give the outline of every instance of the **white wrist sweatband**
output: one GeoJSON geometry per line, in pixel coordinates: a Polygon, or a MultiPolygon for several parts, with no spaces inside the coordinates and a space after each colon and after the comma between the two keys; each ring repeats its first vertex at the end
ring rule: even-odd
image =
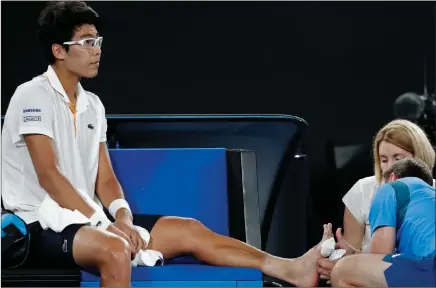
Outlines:
{"type": "Polygon", "coordinates": [[[107,230],[107,229],[112,222],[108,219],[104,213],[105,212],[100,211],[96,211],[90,218],[91,226],[96,228],[100,230],[107,230]]]}
{"type": "Polygon", "coordinates": [[[109,214],[115,219],[116,214],[119,209],[123,208],[127,209],[130,213],[132,215],[133,215],[131,211],[130,207],[128,203],[125,199],[116,199],[110,204],[108,210],[109,210],[109,214]]]}

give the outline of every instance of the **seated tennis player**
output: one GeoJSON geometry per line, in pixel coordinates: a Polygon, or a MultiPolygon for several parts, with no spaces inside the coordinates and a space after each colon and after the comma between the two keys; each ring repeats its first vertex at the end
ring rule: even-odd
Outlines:
{"type": "MultiPolygon", "coordinates": [[[[101,286],[120,287],[130,286],[132,256],[142,249],[159,250],[166,260],[184,254],[191,254],[200,260],[212,265],[256,268],[268,275],[299,286],[307,287],[316,285],[318,278],[316,263],[321,256],[318,245],[297,259],[284,259],[270,255],[237,240],[214,233],[197,220],[159,215],[142,216],[140,223],[136,222],[124,197],[122,189],[112,169],[106,145],[106,132],[107,128],[104,105],[96,95],[83,89],[80,83],[81,78],[93,78],[98,74],[103,39],[99,32],[99,15],[82,1],[52,1],[40,14],[38,37],[49,65],[46,72],[19,86],[11,99],[4,122],[2,138],[2,186],[2,197],[5,208],[12,211],[27,223],[41,222],[38,217],[38,210],[48,194],[61,207],[71,211],[77,211],[88,218],[90,223],[76,223],[72,220],[61,232],[47,229],[36,235],[32,235],[29,261],[51,263],[58,266],[96,267],[101,273],[101,286]],[[105,215],[84,199],[88,198],[108,209],[115,221],[110,221],[105,215]],[[147,244],[134,227],[134,223],[150,231],[151,241],[147,244]]],[[[138,47],[130,44],[127,56],[134,60],[138,47]]],[[[331,236],[330,225],[324,225],[324,239],[331,236]]],[[[48,213],[55,211],[42,211],[48,213]]]]}

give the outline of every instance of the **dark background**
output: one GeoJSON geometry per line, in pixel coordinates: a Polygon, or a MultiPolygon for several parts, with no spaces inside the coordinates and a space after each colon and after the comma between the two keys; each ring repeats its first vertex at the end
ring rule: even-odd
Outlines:
{"type": "MultiPolygon", "coordinates": [[[[283,113],[301,117],[310,124],[305,151],[308,155],[313,205],[310,244],[319,241],[320,224],[328,220],[339,226],[344,208],[340,199],[357,179],[371,175],[372,171],[369,149],[373,137],[379,128],[393,118],[393,100],[407,91],[423,93],[425,61],[427,66],[429,92],[434,92],[435,36],[435,3],[428,2],[194,2],[89,2],[100,15],[104,24],[100,33],[104,36],[103,55],[99,76],[95,79],[83,81],[84,87],[100,96],[108,114],[122,113],[159,114],[188,113],[283,113]],[[332,150],[333,146],[364,145],[357,162],[341,172],[334,169],[332,150]]],[[[36,37],[37,18],[44,2],[1,2],[2,39],[1,114],[5,113],[11,96],[18,85],[45,71],[47,67],[39,53],[36,37]]]]}

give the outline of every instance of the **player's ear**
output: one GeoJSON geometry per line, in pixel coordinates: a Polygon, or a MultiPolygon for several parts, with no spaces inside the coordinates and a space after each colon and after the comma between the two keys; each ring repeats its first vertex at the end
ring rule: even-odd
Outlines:
{"type": "Polygon", "coordinates": [[[64,47],[64,46],[57,44],[53,44],[52,47],[52,52],[54,56],[57,60],[64,60],[66,56],[67,53],[65,48],[64,47]]]}
{"type": "Polygon", "coordinates": [[[389,182],[392,182],[397,180],[398,178],[398,176],[394,173],[392,172],[389,177],[389,182]]]}

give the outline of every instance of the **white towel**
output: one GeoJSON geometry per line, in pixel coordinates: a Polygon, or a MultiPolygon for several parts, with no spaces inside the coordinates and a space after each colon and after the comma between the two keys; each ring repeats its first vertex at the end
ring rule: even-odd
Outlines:
{"type": "MultiPolygon", "coordinates": [[[[162,264],[163,266],[164,260],[162,253],[158,251],[149,249],[145,249],[147,250],[140,250],[136,255],[135,259],[131,261],[132,267],[141,266],[155,266],[158,261],[160,261],[161,266],[162,264]]],[[[150,241],[150,235],[148,231],[142,227],[138,226],[135,226],[135,227],[139,233],[142,238],[147,244],[148,245],[150,241]]]]}
{"type": "MultiPolygon", "coordinates": [[[[68,226],[72,224],[83,224],[90,223],[90,220],[78,210],[74,210],[74,211],[60,207],[56,201],[55,201],[47,194],[44,199],[38,211],[38,219],[43,229],[49,228],[54,231],[58,233],[62,231],[68,226]]],[[[103,211],[102,207],[101,207],[84,191],[80,189],[77,189],[78,194],[96,211],[103,211]]]]}
{"type": "Polygon", "coordinates": [[[38,211],[38,219],[42,228],[45,230],[49,228],[54,231],[58,233],[62,231],[68,226],[72,224],[83,224],[90,223],[90,220],[78,210],[74,210],[74,211],[60,207],[56,201],[55,201],[47,194],[38,211]]]}
{"type": "MultiPolygon", "coordinates": [[[[39,220],[41,227],[45,230],[49,228],[58,233],[62,231],[68,226],[72,224],[85,224],[90,223],[90,220],[79,211],[74,209],[74,211],[60,207],[57,202],[48,195],[47,194],[38,211],[39,220]]],[[[144,250],[140,250],[134,259],[131,263],[132,267],[141,266],[155,266],[158,261],[163,265],[163,256],[161,252],[153,250],[148,249],[144,250]]],[[[135,226],[140,235],[148,245],[150,241],[150,235],[147,230],[139,226],[135,226]]],[[[85,200],[92,206],[94,210],[101,209],[88,195],[81,193],[80,194],[85,195],[85,200]],[[88,199],[86,199],[87,195],[88,199]]]]}

